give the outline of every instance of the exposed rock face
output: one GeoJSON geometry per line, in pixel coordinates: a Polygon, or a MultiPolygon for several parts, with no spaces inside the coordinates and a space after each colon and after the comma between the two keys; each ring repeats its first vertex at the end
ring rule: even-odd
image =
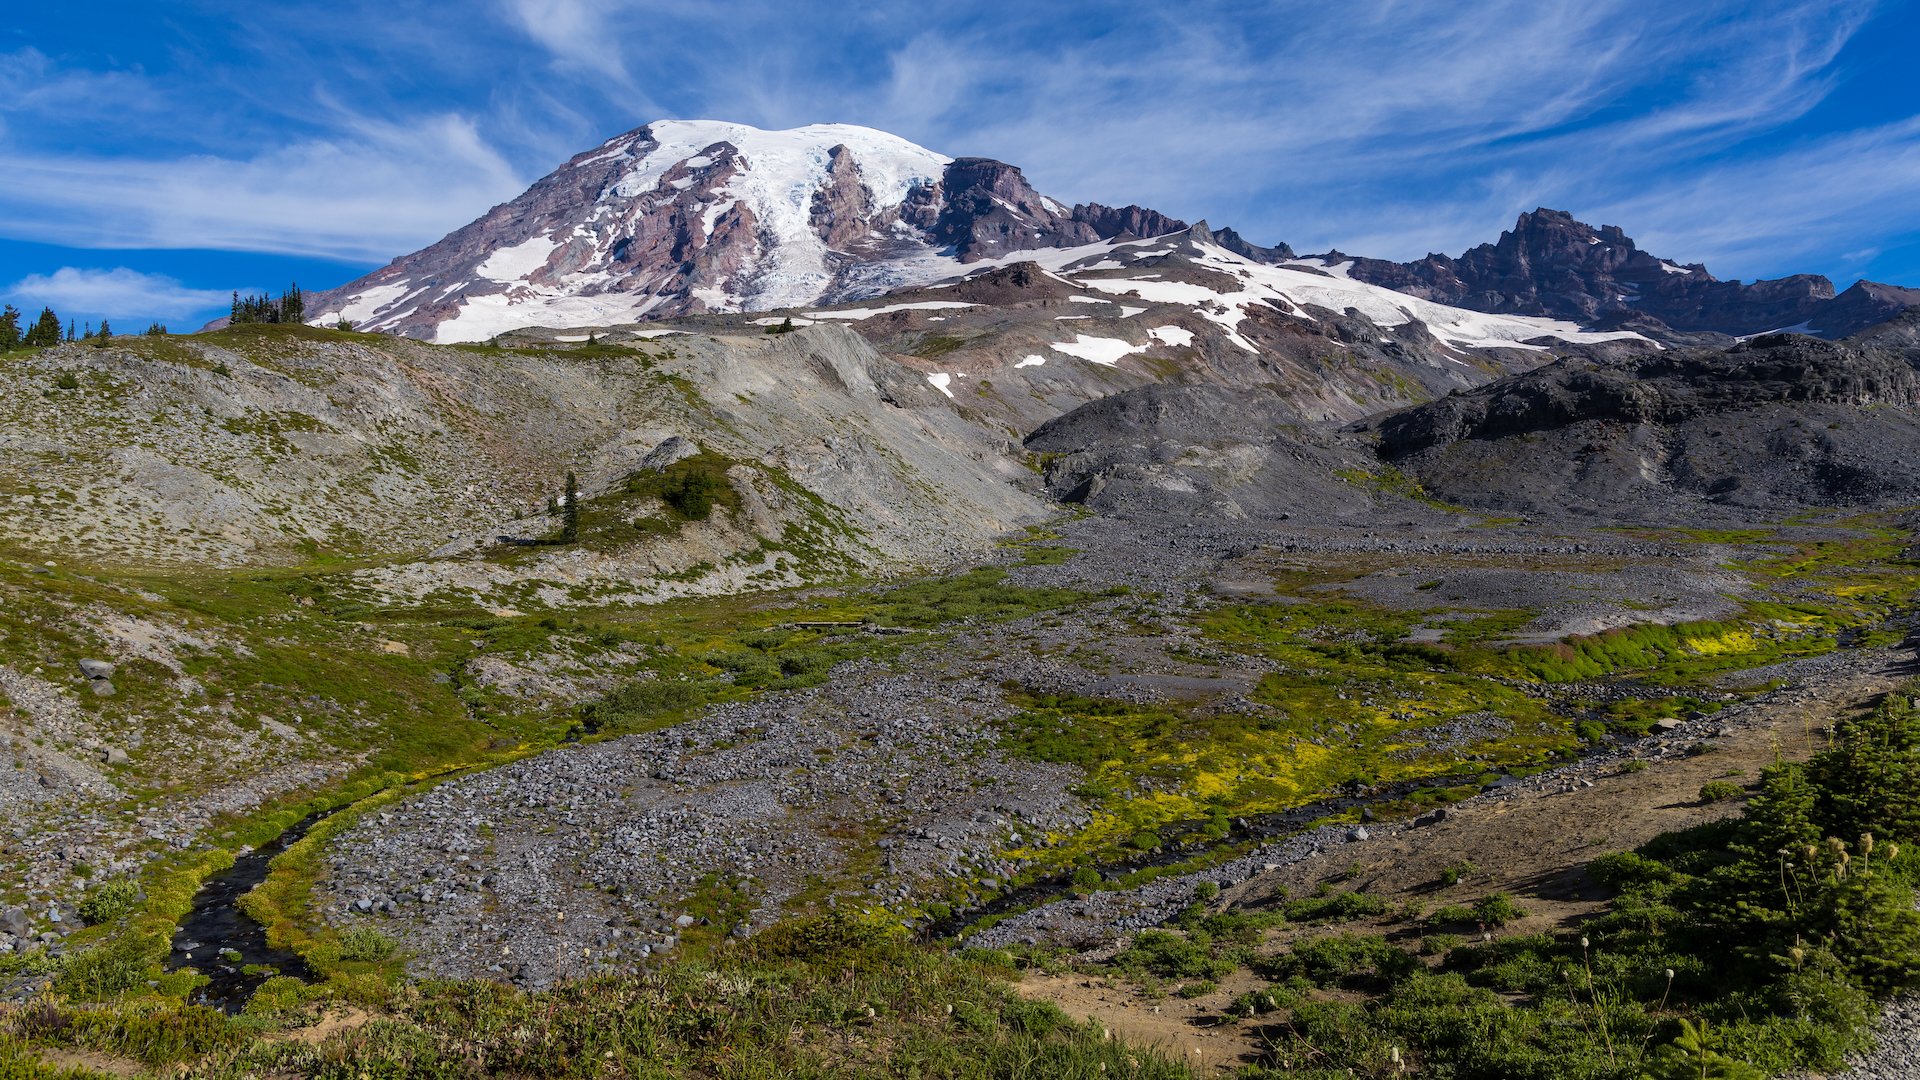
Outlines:
{"type": "Polygon", "coordinates": [[[1858,282],[1818,310],[1810,321],[1809,329],[1823,337],[1836,339],[1850,336],[1897,318],[1904,312],[1920,308],[1920,290],[1864,281],[1858,282]]]}
{"type": "Polygon", "coordinates": [[[1347,272],[1356,278],[1440,302],[1481,311],[1548,316],[1607,327],[1648,319],[1681,332],[1704,331],[1740,336],[1799,326],[1815,319],[1814,329],[1828,336],[1843,336],[1868,324],[1856,321],[1871,310],[1885,310],[1888,318],[1903,304],[1890,294],[1913,292],[1897,289],[1852,302],[1838,313],[1828,314],[1835,293],[1831,281],[1815,274],[1746,283],[1716,280],[1700,263],[1681,266],[1644,252],[1617,226],[1592,227],[1561,211],[1541,208],[1523,215],[1496,243],[1480,245],[1455,258],[1435,253],[1408,264],[1355,257],[1347,272]]]}
{"type": "Polygon", "coordinates": [[[1381,453],[1447,498],[1487,508],[1621,515],[1639,507],[1672,509],[1673,499],[1696,500],[1708,515],[1715,504],[1762,510],[1813,505],[1895,505],[1920,499],[1920,351],[1826,342],[1799,335],[1768,335],[1726,350],[1689,350],[1601,363],[1569,359],[1378,420],[1381,453]]]}
{"type": "Polygon", "coordinates": [[[1336,445],[1300,425],[1298,413],[1282,398],[1215,386],[1148,385],[1096,400],[1040,426],[1024,442],[1029,450],[1048,454],[1044,478],[1057,498],[1113,515],[1169,514],[1221,519],[1276,519],[1298,514],[1326,521],[1370,509],[1367,498],[1335,475],[1340,470],[1364,471],[1370,462],[1358,447],[1336,445]]]}
{"type": "Polygon", "coordinates": [[[526,326],[593,326],[694,313],[774,309],[861,298],[952,276],[969,263],[1018,251],[1084,245],[1123,235],[1150,236],[1183,229],[1184,223],[1138,207],[1064,206],[1035,192],[1016,167],[981,157],[952,160],[880,131],[843,125],[819,125],[777,133],[717,122],[658,122],[620,136],[568,162],[523,193],[437,243],[338,289],[308,297],[319,325],[345,318],[360,327],[443,341],[473,341],[526,326]]]}

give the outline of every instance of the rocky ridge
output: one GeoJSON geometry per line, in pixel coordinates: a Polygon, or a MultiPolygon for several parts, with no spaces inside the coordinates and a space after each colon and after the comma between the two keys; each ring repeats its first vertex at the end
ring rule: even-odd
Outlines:
{"type": "MultiPolygon", "coordinates": [[[[1920,302],[1917,290],[1860,281],[1836,298],[1833,283],[1823,276],[1804,274],[1749,283],[1716,279],[1701,263],[1679,264],[1643,251],[1619,226],[1592,227],[1565,211],[1542,208],[1524,214],[1495,243],[1478,245],[1456,258],[1436,253],[1405,264],[1353,256],[1348,271],[1355,278],[1440,302],[1482,311],[1547,316],[1591,326],[1642,328],[1662,338],[1696,333],[1741,336],[1793,328],[1837,339],[1858,332],[1920,302]]],[[[1335,251],[1324,258],[1344,262],[1350,258],[1335,251]]]]}
{"type": "Polygon", "coordinates": [[[1477,507],[1534,512],[1552,507],[1588,515],[1647,513],[1671,518],[1677,501],[1712,520],[1735,508],[1782,513],[1799,506],[1889,506],[1920,499],[1920,440],[1920,353],[1865,343],[1832,343],[1797,335],[1772,335],[1723,350],[1679,351],[1602,365],[1571,359],[1371,422],[1384,458],[1415,475],[1433,492],[1477,507]]]}

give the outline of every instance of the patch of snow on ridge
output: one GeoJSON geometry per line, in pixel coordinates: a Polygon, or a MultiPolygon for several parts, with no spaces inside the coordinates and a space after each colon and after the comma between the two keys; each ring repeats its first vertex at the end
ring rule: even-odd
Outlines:
{"type": "Polygon", "coordinates": [[[336,322],[343,317],[358,325],[372,319],[379,311],[407,294],[410,283],[402,281],[394,284],[377,286],[366,290],[356,295],[336,313],[323,313],[320,322],[336,322]]]}
{"type": "Polygon", "coordinates": [[[1025,356],[1015,364],[1015,368],[1021,368],[1043,366],[1046,362],[1046,357],[1036,354],[1025,356]]]}
{"type": "Polygon", "coordinates": [[[875,308],[854,308],[836,311],[809,311],[808,316],[815,319],[837,319],[862,320],[884,314],[908,310],[938,310],[974,307],[978,303],[949,301],[920,301],[893,304],[875,308]]]}
{"type": "MultiPolygon", "coordinates": [[[[1541,317],[1488,314],[1436,303],[1352,279],[1347,273],[1352,261],[1326,265],[1321,275],[1303,269],[1254,263],[1217,246],[1200,244],[1197,264],[1237,274],[1249,283],[1247,288],[1235,294],[1215,294],[1228,313],[1220,316],[1203,307],[1199,313],[1226,326],[1230,320],[1235,326],[1251,304],[1275,299],[1283,301],[1296,314],[1310,318],[1300,309],[1309,305],[1339,312],[1355,310],[1382,327],[1396,327],[1416,320],[1426,325],[1437,338],[1458,347],[1539,349],[1544,347],[1524,344],[1529,338],[1552,337],[1575,343],[1591,343],[1612,340],[1648,340],[1635,332],[1587,332],[1573,323],[1541,317]]],[[[1235,343],[1251,350],[1253,346],[1235,335],[1235,343]]]]}
{"type": "Polygon", "coordinates": [[[1660,263],[1661,269],[1665,272],[1670,274],[1687,275],[1691,274],[1690,270],[1670,263],[1663,260],[1660,263]]]}
{"type": "Polygon", "coordinates": [[[560,245],[549,237],[535,236],[518,244],[497,249],[474,270],[477,275],[503,283],[521,281],[545,265],[552,252],[560,245]]]}
{"type": "Polygon", "coordinates": [[[658,296],[609,293],[592,296],[539,295],[532,302],[520,303],[502,294],[471,297],[461,301],[459,313],[437,325],[432,342],[443,344],[484,341],[505,332],[537,325],[561,329],[610,326],[640,321],[647,311],[662,302],[658,296]]]}
{"type": "Polygon", "coordinates": [[[1113,366],[1123,357],[1137,350],[1141,347],[1121,339],[1098,337],[1081,334],[1076,336],[1075,341],[1067,343],[1052,343],[1049,348],[1104,366],[1113,366]]]}
{"type": "Polygon", "coordinates": [[[1176,326],[1151,327],[1147,332],[1150,337],[1163,344],[1178,346],[1190,346],[1194,337],[1192,331],[1176,326]]]}
{"type": "Polygon", "coordinates": [[[825,123],[776,132],[720,121],[658,121],[644,129],[656,143],[616,185],[616,194],[636,198],[656,189],[664,175],[683,162],[696,169],[695,161],[713,162],[706,150],[722,142],[734,147],[740,168],[714,195],[710,216],[744,202],[767,240],[764,257],[743,280],[752,284],[739,298],[743,307],[764,309],[815,304],[834,277],[825,243],[811,227],[812,194],[826,184],[832,148],[843,145],[850,151],[858,177],[871,194],[877,211],[899,206],[914,187],[938,181],[951,159],[872,128],[825,123]]]}
{"type": "Polygon", "coordinates": [[[952,375],[944,372],[930,374],[926,377],[928,382],[950,399],[954,399],[954,395],[949,388],[952,380],[952,375]]]}

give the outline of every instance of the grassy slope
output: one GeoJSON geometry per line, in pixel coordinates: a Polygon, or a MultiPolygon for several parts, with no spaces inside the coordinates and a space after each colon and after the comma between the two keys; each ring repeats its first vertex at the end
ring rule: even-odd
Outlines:
{"type": "MultiPolygon", "coordinates": [[[[1007,618],[1082,601],[1078,593],[1015,588],[993,570],[891,588],[774,601],[743,597],[544,617],[503,616],[463,606],[372,609],[337,586],[345,566],[321,564],[270,572],[128,574],[60,568],[46,575],[0,560],[0,660],[63,671],[102,645],[71,613],[95,606],[186,629],[212,645],[181,658],[184,671],[239,729],[298,711],[316,717],[317,744],[355,764],[323,788],[288,792],[205,838],[216,847],[159,857],[142,876],[149,899],[121,925],[87,931],[76,943],[138,942],[117,958],[129,997],[106,1028],[149,1010],[171,1019],[185,1014],[143,992],[154,945],[185,909],[195,883],[242,843],[258,843],[313,809],[388,796],[448,771],[496,762],[584,734],[592,737],[670,724],[708,701],[818,681],[836,660],[888,653],[896,642],[780,627],[795,621],[863,620],[935,631],[956,619],[1007,618]],[[682,689],[664,697],[618,694],[596,709],[537,708],[462,680],[466,661],[477,655],[595,657],[627,645],[645,657],[628,673],[682,689]]],[[[1444,647],[1411,649],[1396,642],[1416,614],[1299,600],[1219,608],[1199,620],[1208,639],[1273,665],[1255,698],[1269,709],[1258,720],[1027,694],[1008,744],[1039,757],[1084,764],[1099,811],[1094,827],[1055,848],[1061,869],[1191,833],[1206,841],[1223,817],[1296,806],[1350,780],[1377,782],[1446,774],[1459,764],[1407,755],[1411,729],[1473,711],[1499,711],[1516,732],[1474,748],[1478,767],[1523,766],[1573,749],[1573,725],[1522,685],[1612,674],[1687,686],[1710,674],[1830,649],[1836,632],[1858,630],[1874,641],[1880,618],[1912,597],[1920,572],[1899,557],[1898,535],[1883,530],[1763,559],[1751,569],[1776,583],[1780,596],[1737,621],[1709,626],[1631,629],[1545,648],[1498,649],[1463,632],[1444,647]]],[[[340,945],[304,918],[304,892],[325,827],[288,857],[254,905],[284,939],[306,947],[337,979],[319,990],[282,987],[275,999],[287,1014],[261,1023],[292,1023],[317,999],[361,1000],[395,1009],[395,1041],[358,1048],[356,1054],[450,1054],[443,997],[391,999],[390,964],[339,959],[340,945]]],[[[1080,1034],[1033,1038],[989,973],[908,949],[896,962],[927,965],[927,980],[962,979],[989,1012],[957,1029],[904,1008],[906,1028],[885,1035],[885,1047],[927,1038],[935,1048],[1042,1054],[1073,1046],[1072,1069],[1107,1059],[1080,1034]]],[[[131,663],[118,679],[121,695],[88,703],[106,723],[183,716],[171,672],[131,663]]],[[[836,993],[880,994],[785,959],[744,975],[783,990],[825,979],[836,993]]],[[[497,1008],[543,1010],[553,1026],[533,1042],[582,1051],[559,1002],[579,987],[528,1003],[509,993],[497,1008]]],[[[189,794],[192,777],[143,773],[138,763],[125,776],[136,797],[175,798],[189,794]]],[[[201,1020],[154,1021],[228,1032],[146,1056],[155,1061],[238,1039],[228,1027],[201,1020]]],[[[608,985],[609,1002],[659,994],[646,980],[608,985]]],[[[697,960],[660,976],[669,987],[708,977],[697,960]]],[[[127,1049],[134,1035],[97,1034],[76,1040],[127,1049]]],[[[1610,718],[1630,731],[1658,709],[1610,718]]],[[[1059,561],[1058,549],[1033,547],[1031,562],[1059,561]]],[[[162,994],[185,992],[186,980],[163,981],[162,994]]],[[[758,1007],[756,1024],[787,1015],[758,1007]]],[[[738,1039],[767,1037],[749,1025],[738,1039]]]]}

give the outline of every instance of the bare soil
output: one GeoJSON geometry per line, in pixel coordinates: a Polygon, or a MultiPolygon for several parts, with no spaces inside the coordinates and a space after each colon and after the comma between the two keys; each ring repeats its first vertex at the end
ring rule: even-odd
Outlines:
{"type": "MultiPolygon", "coordinates": [[[[1869,663],[1831,673],[1819,672],[1758,719],[1635,771],[1616,771],[1572,790],[1482,796],[1451,808],[1444,821],[1420,828],[1381,828],[1372,842],[1343,844],[1225,890],[1217,903],[1228,908],[1259,909],[1311,893],[1324,881],[1386,899],[1396,914],[1332,928],[1289,926],[1273,933],[1264,948],[1274,950],[1323,933],[1355,931],[1418,939],[1422,912],[1500,892],[1510,893],[1527,916],[1490,934],[1499,936],[1568,930],[1601,912],[1609,894],[1586,876],[1585,865],[1603,853],[1636,847],[1663,833],[1691,827],[1737,813],[1742,801],[1702,802],[1701,785],[1722,777],[1746,784],[1776,760],[1801,760],[1825,744],[1827,727],[1920,672],[1913,650],[1883,650],[1869,663]],[[1442,869],[1466,861],[1477,869],[1454,886],[1441,886],[1442,869]]],[[[1176,1052],[1198,1071],[1224,1073],[1261,1059],[1267,1049],[1261,1031],[1267,1020],[1238,1020],[1223,1013],[1237,995],[1263,985],[1243,969],[1206,995],[1189,999],[1117,978],[1075,973],[1027,975],[1017,987],[1022,994],[1055,1003],[1076,1020],[1098,1022],[1119,1038],[1176,1052]]]]}

